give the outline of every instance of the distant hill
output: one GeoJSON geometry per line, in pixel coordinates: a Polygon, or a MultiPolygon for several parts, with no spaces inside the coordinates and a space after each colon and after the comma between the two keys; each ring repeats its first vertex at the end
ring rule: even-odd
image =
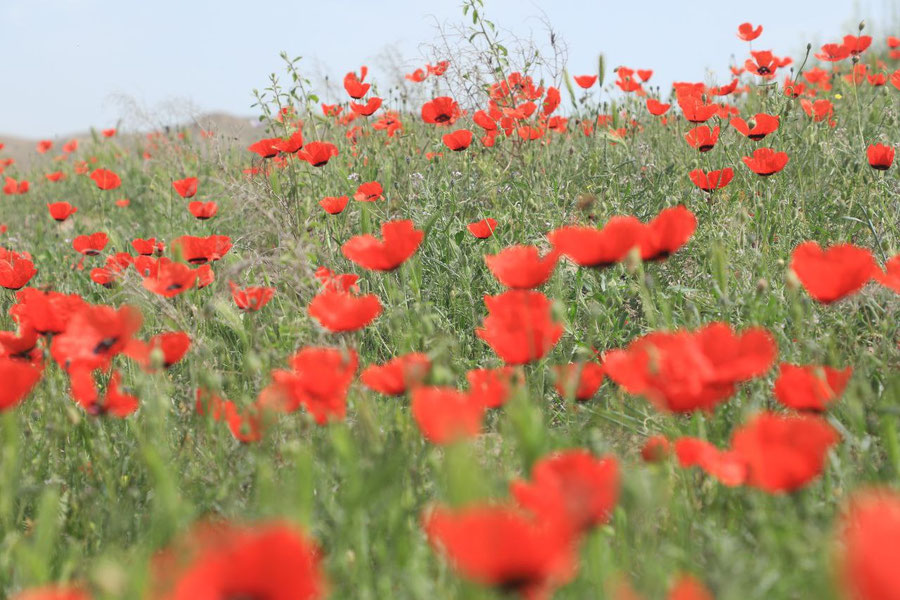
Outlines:
{"type": "MultiPolygon", "coordinates": [[[[238,145],[248,145],[257,139],[261,132],[257,119],[249,117],[239,117],[224,113],[207,113],[185,121],[169,124],[160,124],[155,127],[137,130],[121,130],[116,134],[120,139],[129,140],[142,136],[152,131],[164,130],[168,128],[179,130],[184,129],[198,135],[201,129],[214,132],[217,138],[238,145]]],[[[13,158],[16,162],[15,167],[18,172],[27,170],[34,165],[45,161],[50,162],[53,157],[58,155],[63,144],[74,139],[81,142],[90,140],[91,136],[89,130],[65,136],[30,139],[0,134],[0,143],[4,146],[0,153],[0,159],[13,158]],[[39,139],[50,139],[54,144],[53,149],[45,155],[39,154],[36,149],[39,139]]]]}

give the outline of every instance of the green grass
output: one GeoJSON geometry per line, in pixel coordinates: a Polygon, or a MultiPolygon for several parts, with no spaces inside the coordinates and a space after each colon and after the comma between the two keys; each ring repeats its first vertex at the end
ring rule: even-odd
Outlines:
{"type": "MultiPolygon", "coordinates": [[[[128,386],[141,400],[141,410],[125,420],[88,417],[69,399],[65,375],[49,362],[43,380],[23,405],[0,416],[0,596],[51,581],[83,580],[100,598],[140,597],[149,558],[199,518],[220,517],[242,521],[284,518],[302,525],[322,544],[332,598],[493,598],[493,593],[464,583],[430,548],[419,526],[421,510],[431,503],[506,497],[508,483],[549,450],[579,446],[621,458],[624,490],[612,521],[584,539],[579,577],[556,594],[558,598],[600,598],[612,576],[624,575],[650,597],[660,597],[678,571],[694,572],[721,598],[832,598],[833,519],[852,490],[874,483],[896,485],[900,460],[888,451],[900,418],[898,295],[876,284],[833,306],[821,306],[786,280],[790,251],[802,241],[849,242],[872,249],[880,261],[900,251],[897,167],[878,174],[866,164],[865,147],[876,140],[890,142],[900,123],[897,89],[861,86],[858,93],[839,79],[832,93],[837,127],[812,122],[794,101],[757,87],[739,105],[744,116],[763,111],[782,114],[781,128],[761,143],[791,155],[785,170],[764,180],[750,172],[739,160],[758,146],[725,125],[716,148],[700,155],[682,140],[689,125],[672,114],[664,127],[633,99],[617,105],[641,121],[642,130],[613,145],[606,136],[584,137],[572,118],[567,135],[550,134],[550,145],[500,138],[496,148],[450,153],[440,143],[441,130],[403,114],[404,132],[386,146],[385,135],[364,124],[355,159],[340,127],[320,116],[305,116],[304,136],[337,142],[342,154],[320,170],[296,160],[268,176],[244,177],[252,155],[219,139],[177,138],[145,162],[134,141],[96,140],[82,145],[75,158],[90,158],[122,175],[122,189],[100,193],[88,178],[72,174],[71,162],[38,165],[28,176],[37,185],[25,196],[0,198],[2,220],[9,228],[0,245],[32,254],[39,273],[30,285],[79,294],[92,303],[137,305],[145,317],[141,337],[176,328],[189,333],[194,342],[186,359],[165,373],[147,374],[122,357],[115,362],[128,386]],[[682,203],[694,211],[700,224],[689,244],[667,260],[630,272],[621,265],[594,272],[563,261],[544,289],[567,333],[547,358],[527,367],[527,390],[487,418],[484,436],[455,447],[437,448],[424,441],[409,413],[408,400],[382,397],[353,384],[346,421],[319,428],[304,412],[273,418],[261,444],[240,445],[224,425],[194,413],[194,391],[201,384],[247,406],[292,353],[304,345],[353,346],[363,366],[411,351],[427,351],[435,366],[430,381],[464,387],[466,369],[501,364],[474,332],[486,313],[481,296],[502,292],[481,258],[513,243],[546,245],[547,231],[570,222],[601,224],[614,214],[633,214],[646,221],[665,207],[682,203]],[[722,447],[747,416],[772,405],[773,372],[746,384],[713,414],[682,417],[657,413],[645,400],[627,395],[608,380],[589,403],[574,405],[555,394],[550,366],[586,356],[590,346],[612,350],[653,329],[694,328],[712,321],[765,326],[778,341],[780,361],[854,366],[850,387],[826,416],[842,435],[823,476],[799,492],[773,497],[753,488],[728,488],[694,470],[642,463],[638,450],[648,435],[701,435],[722,447]],[[226,234],[235,248],[215,266],[216,284],[166,301],[145,291],[134,271],[110,290],[91,283],[87,271],[73,271],[75,234],[108,231],[107,251],[128,251],[134,237],[226,234]],[[361,274],[361,288],[378,294],[386,308],[373,325],[355,334],[328,335],[305,312],[317,285],[311,273],[320,265],[361,274]],[[410,218],[427,234],[414,257],[394,273],[363,272],[342,257],[339,244],[392,218],[410,218]],[[322,196],[352,194],[359,182],[376,179],[384,185],[386,201],[365,205],[352,201],[342,215],[328,216],[316,203],[322,196]],[[199,199],[219,201],[220,215],[205,223],[192,218],[170,183],[185,176],[201,177],[199,199]],[[240,314],[227,292],[229,278],[243,285],[274,285],[276,298],[258,314],[240,314]],[[709,199],[689,182],[689,170],[734,167],[735,181],[709,199]],[[466,223],[490,216],[501,222],[493,238],[480,242],[464,231],[466,223]],[[70,200],[80,211],[63,226],[49,219],[45,203],[70,200]],[[44,181],[41,174],[58,166],[70,176],[56,185],[44,181]],[[423,152],[443,150],[444,158],[428,162],[423,152]],[[132,199],[129,209],[112,205],[120,196],[132,199]],[[595,198],[588,207],[577,207],[586,194],[595,198]]],[[[15,327],[7,313],[14,293],[1,291],[0,329],[15,327]]],[[[597,108],[583,103],[578,113],[594,119],[597,108]]]]}

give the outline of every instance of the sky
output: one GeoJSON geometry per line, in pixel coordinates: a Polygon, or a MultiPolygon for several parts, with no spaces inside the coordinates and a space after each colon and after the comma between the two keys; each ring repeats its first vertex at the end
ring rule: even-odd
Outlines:
{"type": "MultiPolygon", "coordinates": [[[[280,51],[303,58],[300,65],[315,80],[325,73],[338,80],[364,63],[370,66],[377,82],[379,57],[390,47],[410,70],[424,63],[423,45],[437,40],[437,23],[462,24],[461,0],[283,0],[268,2],[241,0],[0,0],[3,93],[0,97],[0,134],[34,138],[52,138],[96,127],[112,127],[123,116],[127,128],[139,110],[159,115],[176,106],[179,114],[217,111],[254,116],[252,89],[266,87],[269,73],[283,71],[280,51]]],[[[653,84],[667,85],[674,80],[705,80],[711,68],[724,84],[732,57],[744,61],[748,45],[735,37],[736,26],[746,20],[765,27],[754,47],[798,57],[808,41],[817,46],[854,32],[861,17],[867,21],[867,32],[875,35],[900,34],[900,0],[484,0],[486,16],[509,34],[545,37],[542,18],[549,21],[568,46],[568,69],[571,74],[596,73],[598,53],[604,53],[606,64],[655,69],[653,84]]]]}

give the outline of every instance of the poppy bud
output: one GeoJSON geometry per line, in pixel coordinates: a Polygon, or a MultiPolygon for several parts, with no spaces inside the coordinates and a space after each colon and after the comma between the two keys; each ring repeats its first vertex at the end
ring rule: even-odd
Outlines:
{"type": "Polygon", "coordinates": [[[757,283],[756,287],[757,293],[763,293],[767,291],[769,286],[768,281],[764,278],[760,278],[757,283]]]}
{"type": "Polygon", "coordinates": [[[165,353],[161,347],[158,346],[153,348],[150,352],[149,357],[149,361],[152,369],[157,370],[163,368],[165,365],[165,353]]]}
{"type": "Polygon", "coordinates": [[[626,271],[630,274],[634,274],[638,269],[642,262],[640,248],[635,245],[627,254],[624,261],[626,271]]]}
{"type": "Polygon", "coordinates": [[[797,290],[801,287],[801,283],[796,273],[791,269],[786,272],[785,281],[786,287],[790,290],[797,290]]]}

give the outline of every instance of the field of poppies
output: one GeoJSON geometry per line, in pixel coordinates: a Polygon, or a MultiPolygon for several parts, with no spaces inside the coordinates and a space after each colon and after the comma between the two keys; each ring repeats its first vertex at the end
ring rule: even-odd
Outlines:
{"type": "Polygon", "coordinates": [[[599,63],[597,73],[573,75],[506,49],[479,0],[466,1],[468,53],[434,57],[396,87],[383,86],[363,68],[347,73],[337,91],[316,91],[295,59],[257,95],[262,127],[249,148],[197,127],[137,134],[105,129],[84,140],[41,141],[28,161],[0,152],[0,586],[0,596],[24,600],[131,598],[198,600],[525,598],[895,600],[900,597],[900,300],[900,181],[893,154],[900,123],[900,38],[871,38],[864,28],[798,57],[768,52],[763,27],[744,23],[735,31],[748,47],[726,82],[677,82],[670,91],[653,86],[653,71],[599,63]]]}

